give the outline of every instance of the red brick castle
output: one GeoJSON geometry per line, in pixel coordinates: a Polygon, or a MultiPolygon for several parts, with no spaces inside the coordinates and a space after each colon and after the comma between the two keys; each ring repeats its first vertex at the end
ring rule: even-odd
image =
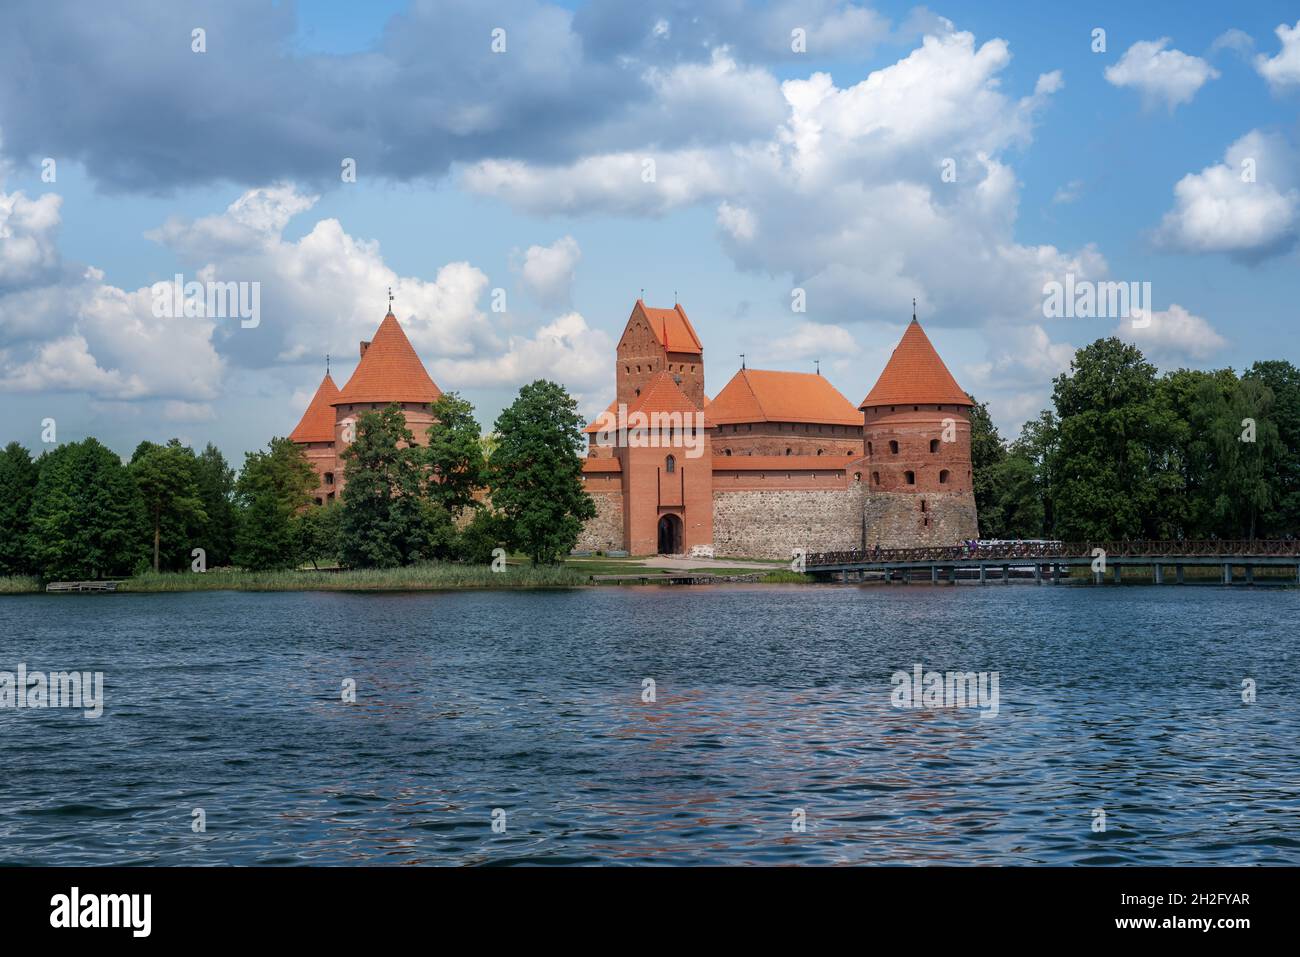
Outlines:
{"type": "MultiPolygon", "coordinates": [[[[862,548],[954,543],[978,536],[971,477],[969,400],[942,361],[914,317],[868,396],[856,408],[821,375],[741,368],[712,400],[705,394],[704,347],[683,308],[655,309],[637,300],[616,349],[616,399],[589,427],[583,480],[598,509],[577,543],[581,550],[789,557],[794,548],[862,548]]],[[[315,500],[323,504],[339,494],[345,480],[341,458],[359,413],[398,402],[418,443],[431,421],[428,405],[441,394],[390,310],[371,341],[361,343],[361,361],[341,392],[327,374],[290,438],[302,446],[321,477],[315,500]]]]}

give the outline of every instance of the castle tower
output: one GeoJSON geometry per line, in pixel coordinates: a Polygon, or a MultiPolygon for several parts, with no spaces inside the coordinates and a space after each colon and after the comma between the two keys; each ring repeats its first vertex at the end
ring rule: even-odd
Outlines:
{"type": "Polygon", "coordinates": [[[701,343],[683,308],[677,304],[671,309],[648,307],[638,298],[616,350],[616,401],[630,407],[652,378],[661,372],[666,372],[698,410],[705,406],[703,351],[701,343]]]}
{"type": "Polygon", "coordinates": [[[972,485],[970,409],[974,404],[952,376],[914,316],[877,381],[859,407],[864,415],[866,510],[866,544],[952,544],[979,537],[972,485]]]}
{"type": "Polygon", "coordinates": [[[332,404],[340,392],[328,371],[317,389],[301,419],[289,436],[290,441],[302,446],[306,456],[316,470],[318,477],[318,485],[313,495],[317,504],[324,504],[334,499],[336,494],[335,477],[337,465],[335,449],[335,411],[332,404]]]}
{"type": "Polygon", "coordinates": [[[332,401],[334,412],[333,430],[334,444],[337,454],[336,485],[341,493],[344,482],[342,454],[354,434],[352,427],[357,419],[364,412],[381,410],[394,403],[399,404],[416,444],[426,444],[426,433],[433,420],[429,406],[443,394],[429,375],[391,309],[381,322],[372,340],[360,342],[360,360],[350,379],[332,401]]]}

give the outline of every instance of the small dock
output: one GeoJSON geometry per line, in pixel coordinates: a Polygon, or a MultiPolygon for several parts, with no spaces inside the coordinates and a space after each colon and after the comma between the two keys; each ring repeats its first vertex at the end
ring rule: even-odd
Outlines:
{"type": "Polygon", "coordinates": [[[46,585],[45,592],[115,592],[120,582],[116,581],[72,581],[70,582],[51,582],[46,585]]]}

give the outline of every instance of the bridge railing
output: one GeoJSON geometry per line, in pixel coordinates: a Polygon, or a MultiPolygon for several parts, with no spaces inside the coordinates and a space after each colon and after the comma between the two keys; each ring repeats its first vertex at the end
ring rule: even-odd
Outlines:
{"type": "Polygon", "coordinates": [[[1212,540],[1195,540],[1086,542],[1020,542],[886,549],[877,548],[808,552],[804,560],[807,567],[864,563],[970,561],[974,560],[1073,559],[1092,557],[1095,549],[1102,549],[1108,558],[1125,557],[1157,558],[1162,556],[1179,557],[1300,557],[1300,539],[1263,540],[1212,540]]]}

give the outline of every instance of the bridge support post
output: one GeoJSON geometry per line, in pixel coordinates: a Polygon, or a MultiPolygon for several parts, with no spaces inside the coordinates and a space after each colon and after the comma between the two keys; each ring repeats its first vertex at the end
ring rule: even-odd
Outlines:
{"type": "Polygon", "coordinates": [[[1163,566],[1158,561],[1153,567],[1153,575],[1154,583],[1158,585],[1163,583],[1163,566]]]}
{"type": "Polygon", "coordinates": [[[931,565],[931,584],[938,584],[939,580],[939,569],[938,565],[931,565]]]}
{"type": "Polygon", "coordinates": [[[1058,585],[1060,581],[1060,567],[1058,563],[1054,562],[1051,565],[1051,580],[1054,585],[1058,585]]]}
{"type": "Polygon", "coordinates": [[[979,566],[979,581],[981,585],[986,584],[987,578],[986,567],[982,562],[979,566]]]}
{"type": "Polygon", "coordinates": [[[1042,585],[1042,567],[1037,561],[1034,565],[1034,576],[1036,585],[1042,585]]]}
{"type": "Polygon", "coordinates": [[[887,584],[892,584],[892,580],[891,569],[887,566],[883,567],[884,583],[887,584]]]}
{"type": "Polygon", "coordinates": [[[1185,584],[1184,566],[1181,564],[1176,564],[1175,569],[1176,579],[1176,583],[1180,585],[1185,584]]]}
{"type": "Polygon", "coordinates": [[[1003,584],[1007,584],[1009,581],[1009,566],[1004,564],[1001,568],[1002,572],[1002,576],[1001,580],[1003,584]]]}
{"type": "Polygon", "coordinates": [[[1245,582],[1248,584],[1253,584],[1254,582],[1253,565],[1245,565],[1245,582]]]}
{"type": "Polygon", "coordinates": [[[1226,585],[1232,584],[1232,564],[1224,564],[1222,567],[1222,583],[1226,585]]]}
{"type": "Polygon", "coordinates": [[[1122,567],[1118,564],[1113,564],[1113,577],[1115,584],[1122,584],[1122,567]]]}
{"type": "Polygon", "coordinates": [[[1104,573],[1100,570],[1096,570],[1093,574],[1093,583],[1099,585],[1103,583],[1103,577],[1104,573]]]}
{"type": "MultiPolygon", "coordinates": [[[[949,582],[955,585],[957,581],[957,567],[954,565],[949,568],[949,582]]],[[[1300,576],[1300,566],[1298,566],[1297,571],[1298,576],[1300,576]]]]}

